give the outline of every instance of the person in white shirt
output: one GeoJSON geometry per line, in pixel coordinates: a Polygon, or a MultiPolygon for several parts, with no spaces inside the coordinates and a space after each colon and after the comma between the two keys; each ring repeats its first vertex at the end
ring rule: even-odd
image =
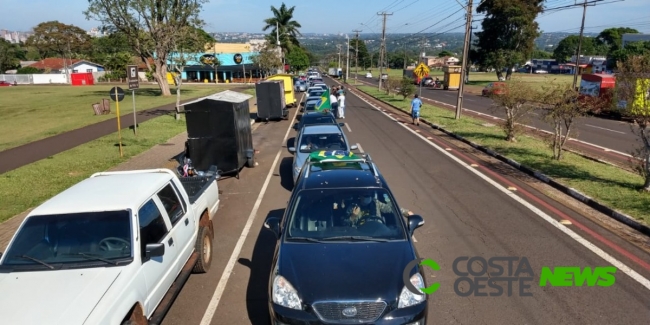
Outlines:
{"type": "Polygon", "coordinates": [[[338,117],[338,102],[337,98],[334,93],[336,92],[332,91],[330,94],[330,103],[332,108],[332,112],[336,118],[337,115],[338,117]]]}
{"type": "Polygon", "coordinates": [[[345,94],[344,92],[340,92],[339,94],[338,103],[338,117],[340,118],[345,119],[345,94]]]}

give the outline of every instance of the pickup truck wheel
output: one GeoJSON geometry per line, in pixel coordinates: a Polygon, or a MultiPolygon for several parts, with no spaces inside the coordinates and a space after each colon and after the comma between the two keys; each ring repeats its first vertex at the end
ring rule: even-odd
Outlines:
{"type": "Polygon", "coordinates": [[[196,273],[206,273],[209,269],[211,264],[212,258],[212,237],[211,230],[207,227],[199,227],[199,234],[195,249],[199,256],[193,270],[196,273]]]}

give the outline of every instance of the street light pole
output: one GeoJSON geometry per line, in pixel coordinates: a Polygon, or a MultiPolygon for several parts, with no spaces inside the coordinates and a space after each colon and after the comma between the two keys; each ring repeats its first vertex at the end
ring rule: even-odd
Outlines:
{"type": "Polygon", "coordinates": [[[346,83],[349,78],[349,59],[350,45],[350,41],[348,35],[346,34],[347,47],[346,60],[346,77],[345,82],[346,80],[346,83]]]}

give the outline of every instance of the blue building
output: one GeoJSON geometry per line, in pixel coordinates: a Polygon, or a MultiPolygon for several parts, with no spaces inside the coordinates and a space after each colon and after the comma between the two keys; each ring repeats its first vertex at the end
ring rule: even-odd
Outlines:
{"type": "MultiPolygon", "coordinates": [[[[252,63],[252,57],[259,53],[251,50],[251,44],[219,43],[207,46],[205,53],[193,53],[185,55],[185,66],[182,75],[182,79],[187,82],[205,82],[214,83],[217,78],[219,83],[231,82],[240,83],[246,81],[254,82],[261,79],[260,69],[252,63]],[[216,57],[219,63],[218,67],[213,65],[216,57]]],[[[179,53],[173,53],[169,55],[168,64],[172,64],[179,61],[179,53]]]]}

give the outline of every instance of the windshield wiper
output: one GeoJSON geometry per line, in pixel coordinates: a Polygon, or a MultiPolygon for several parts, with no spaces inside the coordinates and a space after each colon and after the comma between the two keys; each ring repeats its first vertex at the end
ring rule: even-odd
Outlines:
{"type": "Polygon", "coordinates": [[[113,261],[100,257],[89,254],[84,253],[80,252],[81,253],[73,254],[65,254],[68,255],[76,255],[84,257],[90,260],[95,260],[102,261],[107,263],[112,264],[116,266],[120,264],[119,263],[115,261],[113,261]]]}
{"type": "Polygon", "coordinates": [[[47,267],[52,270],[53,269],[55,269],[55,267],[45,262],[27,255],[17,255],[14,257],[17,257],[30,260],[41,264],[47,267]]]}
{"type": "Polygon", "coordinates": [[[320,239],[323,241],[350,240],[363,241],[366,241],[384,242],[388,242],[391,240],[382,238],[377,238],[366,236],[336,236],[334,237],[329,237],[320,239]]]}
{"type": "Polygon", "coordinates": [[[310,242],[319,243],[322,241],[313,238],[303,237],[289,237],[287,238],[293,241],[303,241],[310,242]]]}

